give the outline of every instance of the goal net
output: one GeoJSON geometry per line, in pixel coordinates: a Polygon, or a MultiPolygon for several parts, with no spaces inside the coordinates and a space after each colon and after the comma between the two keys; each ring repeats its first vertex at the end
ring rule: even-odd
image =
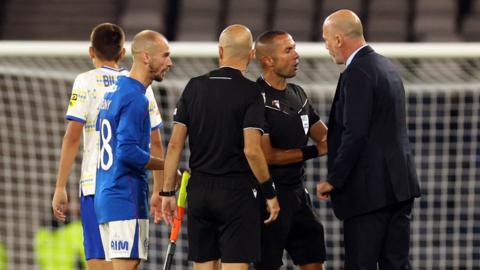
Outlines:
{"type": "MultiPolygon", "coordinates": [[[[398,68],[406,84],[408,127],[423,196],[415,202],[412,218],[411,237],[411,257],[414,269],[426,270],[437,269],[480,269],[480,56],[478,44],[426,44],[418,45],[396,44],[373,44],[373,48],[391,58],[398,68]]],[[[93,67],[87,56],[87,43],[58,43],[0,42],[0,244],[4,246],[7,254],[7,269],[23,270],[38,269],[38,253],[35,249],[36,236],[41,228],[52,231],[51,197],[54,189],[61,144],[66,125],[64,118],[73,81],[76,75],[93,67]]],[[[189,78],[203,74],[217,66],[215,44],[183,43],[172,43],[172,51],[174,66],[163,83],[152,85],[165,123],[161,131],[165,148],[172,129],[172,113],[179,96],[189,78]]],[[[323,121],[327,122],[330,106],[341,67],[334,65],[328,57],[323,44],[298,44],[301,61],[300,71],[292,81],[304,87],[323,121]]],[[[326,157],[307,161],[307,186],[315,208],[325,228],[327,251],[326,269],[341,269],[344,259],[341,224],[333,215],[329,204],[315,199],[315,184],[326,177],[326,157]]],[[[149,260],[143,264],[142,269],[158,269],[162,266],[168,242],[169,228],[163,224],[157,225],[150,225],[150,245],[149,260]]],[[[187,230],[184,224],[174,260],[174,269],[193,269],[187,258],[187,230]]],[[[72,202],[78,201],[78,182],[81,157],[78,157],[67,188],[72,202]]],[[[254,63],[249,68],[247,76],[253,80],[261,73],[258,65],[254,63]]],[[[285,256],[284,268],[293,269],[291,261],[285,256]]],[[[188,150],[184,152],[182,166],[187,167],[188,150]]],[[[65,253],[51,253],[52,259],[62,258],[65,253]]],[[[73,208],[71,218],[78,219],[73,208]]],[[[127,68],[131,61],[127,59],[124,64],[127,68]]]]}

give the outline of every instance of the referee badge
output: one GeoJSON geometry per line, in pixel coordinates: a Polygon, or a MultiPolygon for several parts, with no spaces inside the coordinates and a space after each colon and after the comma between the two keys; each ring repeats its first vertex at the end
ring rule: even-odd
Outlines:
{"type": "Polygon", "coordinates": [[[280,109],[280,104],[279,100],[272,100],[272,106],[278,109],[280,109]]]}
{"type": "Polygon", "coordinates": [[[309,119],[308,115],[301,115],[302,124],[304,129],[305,134],[308,134],[309,126],[309,119]]]}

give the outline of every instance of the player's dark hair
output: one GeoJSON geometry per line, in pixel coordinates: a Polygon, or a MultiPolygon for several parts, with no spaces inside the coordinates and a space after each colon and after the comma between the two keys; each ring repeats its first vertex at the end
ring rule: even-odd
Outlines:
{"type": "Polygon", "coordinates": [[[93,29],[90,37],[91,45],[94,49],[97,56],[101,59],[107,61],[119,61],[124,43],[125,39],[125,34],[123,30],[120,26],[110,23],[103,23],[98,25],[93,29]]]}
{"type": "Polygon", "coordinates": [[[257,38],[255,42],[258,43],[260,43],[267,44],[272,42],[274,38],[275,38],[278,36],[288,35],[288,33],[284,31],[276,30],[270,30],[260,34],[257,38]]]}

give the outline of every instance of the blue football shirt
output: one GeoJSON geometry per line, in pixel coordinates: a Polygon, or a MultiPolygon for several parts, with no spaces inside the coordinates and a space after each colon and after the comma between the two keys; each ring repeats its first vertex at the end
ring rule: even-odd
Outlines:
{"type": "Polygon", "coordinates": [[[149,103],[145,93],[146,89],[142,83],[129,77],[120,77],[116,85],[117,91],[106,93],[100,107],[96,125],[100,138],[95,201],[95,211],[99,223],[121,220],[148,218],[148,197],[149,193],[147,171],[145,167],[150,158],[150,134],[149,103]]]}

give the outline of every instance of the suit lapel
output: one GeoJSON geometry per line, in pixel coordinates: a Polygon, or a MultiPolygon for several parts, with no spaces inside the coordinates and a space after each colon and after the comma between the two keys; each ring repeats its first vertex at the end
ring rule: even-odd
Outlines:
{"type": "Polygon", "coordinates": [[[342,72],[339,77],[336,88],[333,101],[332,100],[332,105],[331,105],[329,117],[328,124],[329,127],[327,133],[329,133],[334,122],[335,112],[335,105],[338,99],[338,97],[342,83],[342,80],[343,72],[342,72]]]}
{"type": "MultiPolygon", "coordinates": [[[[332,104],[330,109],[330,113],[328,123],[328,134],[330,134],[331,128],[333,126],[335,117],[335,113],[336,113],[334,108],[340,94],[341,88],[343,84],[343,78],[342,78],[345,71],[340,74],[337,85],[332,104]]],[[[350,66],[358,59],[364,56],[373,52],[375,51],[368,45],[361,49],[360,49],[354,57],[352,61],[349,66],[350,66]]]]}

